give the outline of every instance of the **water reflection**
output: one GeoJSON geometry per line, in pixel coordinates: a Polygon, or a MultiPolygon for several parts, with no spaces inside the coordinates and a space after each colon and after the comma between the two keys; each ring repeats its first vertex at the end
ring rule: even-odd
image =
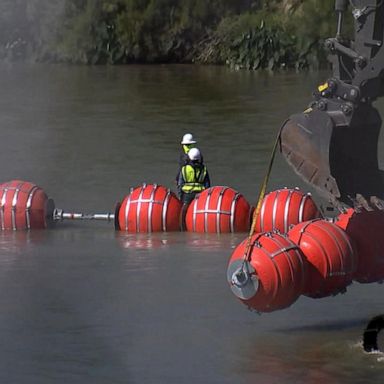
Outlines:
{"type": "Polygon", "coordinates": [[[211,252],[219,250],[227,250],[229,255],[235,247],[246,237],[246,233],[226,234],[208,234],[190,233],[186,233],[186,245],[191,251],[195,250],[201,252],[211,252]]]}
{"type": "Polygon", "coordinates": [[[60,223],[60,224],[48,230],[12,231],[0,231],[0,251],[4,254],[13,253],[19,253],[25,248],[29,246],[43,244],[53,237],[66,243],[87,239],[92,240],[110,240],[115,239],[119,247],[123,249],[144,249],[148,250],[165,249],[173,246],[178,247],[183,246],[190,251],[207,252],[211,252],[224,249],[230,252],[248,235],[246,233],[226,234],[214,234],[179,232],[137,233],[129,233],[121,231],[116,231],[112,228],[106,228],[104,223],[60,223]]]}
{"type": "Polygon", "coordinates": [[[19,254],[27,247],[33,245],[37,245],[45,242],[48,237],[47,230],[30,230],[14,231],[10,230],[8,231],[0,231],[0,251],[4,260],[4,256],[11,254],[19,254]]]}
{"type": "Polygon", "coordinates": [[[165,249],[171,247],[177,247],[184,246],[188,251],[209,252],[207,253],[225,249],[229,253],[245,238],[246,234],[220,234],[190,233],[186,232],[180,233],[176,232],[160,233],[151,233],[147,234],[137,233],[116,232],[115,237],[118,244],[122,249],[144,249],[148,250],[165,249]]]}
{"type": "Polygon", "coordinates": [[[122,232],[116,232],[116,240],[119,246],[123,249],[145,249],[149,250],[153,249],[166,248],[172,244],[172,239],[169,239],[166,235],[148,234],[134,234],[122,232]]]}

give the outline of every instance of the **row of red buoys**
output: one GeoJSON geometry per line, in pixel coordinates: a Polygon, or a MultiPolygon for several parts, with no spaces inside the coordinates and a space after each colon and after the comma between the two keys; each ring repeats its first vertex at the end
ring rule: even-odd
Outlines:
{"type": "MultiPolygon", "coordinates": [[[[189,206],[185,218],[187,231],[202,233],[223,233],[244,232],[249,231],[254,210],[242,195],[233,189],[225,186],[216,186],[207,189],[196,196],[189,206]]],[[[179,218],[181,210],[181,203],[173,192],[161,186],[151,184],[142,186],[132,189],[129,195],[124,198],[118,213],[118,229],[124,230],[128,232],[143,232],[172,231],[180,229],[179,218]]],[[[276,230],[283,232],[288,230],[290,226],[310,219],[321,217],[321,214],[317,208],[310,194],[305,194],[297,189],[283,189],[269,193],[264,199],[256,225],[256,232],[276,230]]]]}
{"type": "MultiPolygon", "coordinates": [[[[176,231],[180,229],[180,218],[182,203],[174,193],[164,187],[152,184],[148,185],[144,184],[132,190],[129,195],[125,197],[118,211],[118,229],[129,232],[143,232],[176,231]]],[[[223,233],[249,231],[251,219],[251,207],[242,195],[229,187],[216,186],[205,190],[196,197],[189,206],[186,215],[186,230],[201,233],[223,233]]]]}
{"type": "MultiPolygon", "coordinates": [[[[302,294],[315,299],[344,292],[353,279],[364,284],[384,280],[384,238],[381,234],[384,227],[384,211],[378,206],[359,210],[349,209],[331,221],[323,219],[310,195],[295,189],[281,189],[265,195],[256,224],[256,233],[250,238],[243,241],[234,251],[229,262],[227,274],[231,288],[235,295],[249,307],[261,312],[268,312],[288,307],[302,294]]],[[[130,190],[130,192],[117,207],[114,217],[116,229],[133,233],[144,232],[175,231],[180,229],[180,216],[182,204],[175,194],[165,187],[154,184],[144,185],[130,190]]],[[[195,198],[188,208],[186,218],[186,226],[189,231],[218,233],[247,231],[251,225],[253,209],[241,194],[228,187],[217,186],[205,190],[195,198]]],[[[40,187],[29,182],[14,180],[0,185],[0,230],[43,229],[53,220],[54,204],[40,187]]],[[[78,214],[67,214],[67,218],[73,218],[78,214]]],[[[114,215],[100,215],[109,218],[114,215]]]]}
{"type": "MultiPolygon", "coordinates": [[[[181,225],[180,220],[182,203],[174,193],[163,186],[154,184],[144,184],[136,188],[132,188],[130,192],[117,206],[114,216],[116,229],[132,233],[145,233],[180,230],[181,225]]],[[[242,232],[250,230],[253,209],[242,195],[229,187],[215,186],[204,191],[195,198],[188,208],[186,216],[186,230],[201,233],[219,233],[242,232]]],[[[14,180],[0,185],[0,229],[5,230],[44,229],[52,219],[54,207],[53,202],[40,187],[29,182],[14,180]]],[[[82,214],[66,214],[65,218],[72,219],[86,217],[82,214]]],[[[108,219],[114,215],[106,214],[108,219]]]]}
{"type": "Polygon", "coordinates": [[[279,190],[267,195],[262,204],[264,209],[257,221],[256,229],[260,232],[242,242],[235,250],[230,259],[227,272],[228,281],[233,292],[242,302],[252,309],[261,312],[268,312],[288,307],[302,294],[314,298],[320,298],[346,291],[346,287],[354,281],[362,283],[380,282],[384,280],[384,237],[382,233],[384,226],[384,210],[377,208],[348,209],[333,220],[320,219],[320,214],[312,203],[303,203],[303,196],[295,196],[296,190],[279,190]],[[281,247],[275,250],[265,238],[272,239],[276,245],[280,241],[281,247]],[[308,220],[300,223],[304,218],[308,220]]]}
{"type": "Polygon", "coordinates": [[[320,298],[343,292],[352,281],[357,264],[357,254],[349,237],[340,227],[326,220],[318,219],[294,225],[286,235],[278,232],[269,232],[257,234],[253,236],[247,253],[247,240],[243,241],[235,250],[230,259],[227,274],[229,283],[234,294],[249,307],[260,312],[268,312],[285,308],[293,304],[301,294],[314,298],[320,298]],[[276,246],[272,248],[264,239],[273,239],[276,246]],[[248,294],[244,295],[245,290],[248,294]]]}
{"type": "MultiPolygon", "coordinates": [[[[132,188],[130,192],[117,207],[115,214],[115,225],[116,229],[132,233],[147,233],[163,231],[176,231],[180,229],[180,217],[182,204],[175,194],[164,186],[153,184],[144,184],[136,188],[132,188]]],[[[192,201],[186,213],[186,230],[199,233],[222,233],[245,232],[250,229],[254,209],[241,194],[231,188],[223,186],[216,186],[205,190],[192,201]]],[[[48,222],[52,220],[53,202],[40,187],[29,182],[15,180],[0,185],[2,196],[0,201],[1,229],[11,229],[16,230],[45,228],[48,222]]],[[[320,215],[310,195],[302,192],[297,189],[283,189],[272,192],[265,197],[256,227],[258,232],[275,229],[286,231],[290,226],[320,215]]],[[[85,218],[82,214],[68,214],[65,218],[85,218]]]]}

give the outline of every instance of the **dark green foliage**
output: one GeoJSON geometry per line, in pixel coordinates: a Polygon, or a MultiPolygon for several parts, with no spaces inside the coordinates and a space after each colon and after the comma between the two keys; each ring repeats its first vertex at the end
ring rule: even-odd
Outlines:
{"type": "Polygon", "coordinates": [[[267,1],[258,12],[247,13],[223,19],[216,30],[211,36],[210,40],[204,43],[198,57],[199,61],[209,63],[226,63],[235,68],[257,69],[262,68],[274,69],[283,68],[292,68],[301,69],[318,67],[326,62],[323,46],[324,38],[334,36],[335,20],[333,12],[334,0],[310,0],[304,1],[299,0],[295,1],[267,1]]]}
{"type": "Polygon", "coordinates": [[[180,0],[86,0],[82,1],[66,0],[67,8],[64,18],[69,21],[64,29],[57,54],[65,59],[90,63],[109,63],[191,61],[194,45],[207,35],[223,15],[236,13],[250,6],[249,0],[180,0]]]}
{"type": "Polygon", "coordinates": [[[258,27],[250,29],[248,33],[243,34],[231,44],[229,55],[227,61],[233,67],[243,67],[255,70],[261,68],[275,69],[290,66],[298,60],[298,54],[295,48],[295,39],[285,33],[281,29],[274,27],[268,27],[264,22],[258,27]]]}
{"type": "Polygon", "coordinates": [[[181,62],[226,63],[233,67],[253,69],[266,68],[273,69],[291,67],[301,68],[317,66],[319,61],[325,62],[321,44],[323,39],[334,34],[335,22],[333,11],[334,0],[149,0],[0,0],[0,57],[12,60],[26,58],[37,60],[95,64],[122,64],[136,62],[181,62]]]}
{"type": "Polygon", "coordinates": [[[296,48],[296,44],[297,38],[285,31],[273,20],[265,21],[264,14],[245,14],[230,19],[226,19],[221,23],[210,41],[206,42],[198,59],[203,62],[221,63],[225,63],[236,69],[243,68],[256,70],[262,68],[274,69],[295,66],[304,67],[301,63],[301,54],[296,48]]]}

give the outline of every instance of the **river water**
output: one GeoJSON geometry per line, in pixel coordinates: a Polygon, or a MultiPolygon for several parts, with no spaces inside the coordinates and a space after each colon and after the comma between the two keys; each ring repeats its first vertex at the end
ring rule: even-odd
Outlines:
{"type": "MultiPolygon", "coordinates": [[[[115,232],[112,223],[78,222],[60,222],[52,230],[0,233],[0,382],[13,384],[78,383],[168,383],[218,383],[357,383],[382,382],[384,363],[382,354],[365,354],[361,346],[361,335],[368,319],[383,312],[382,285],[353,284],[344,295],[318,300],[302,297],[288,309],[261,315],[248,311],[231,293],[226,281],[226,265],[233,249],[247,234],[203,235],[184,233],[136,235],[115,232]]],[[[161,184],[173,189],[179,154],[179,142],[184,133],[191,132],[197,137],[214,185],[227,185],[236,189],[254,205],[279,126],[290,114],[303,110],[310,100],[312,89],[327,77],[325,73],[281,74],[238,72],[221,67],[171,66],[80,67],[74,66],[5,65],[0,70],[0,144],[0,182],[18,179],[30,181],[41,186],[60,208],[69,211],[92,212],[113,212],[116,204],[134,187],[144,182],[161,184]]],[[[279,156],[273,170],[269,190],[285,186],[304,186],[279,156]]]]}

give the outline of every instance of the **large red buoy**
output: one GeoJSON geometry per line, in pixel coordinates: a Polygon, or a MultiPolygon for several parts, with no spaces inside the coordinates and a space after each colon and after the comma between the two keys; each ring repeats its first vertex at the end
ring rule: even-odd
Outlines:
{"type": "Polygon", "coordinates": [[[180,229],[180,214],[182,204],[175,194],[168,189],[162,186],[154,184],[144,185],[131,190],[130,194],[126,196],[118,209],[118,219],[117,226],[119,230],[130,232],[147,232],[174,231],[180,229]]]}
{"type": "Polygon", "coordinates": [[[229,262],[227,273],[227,278],[232,291],[244,304],[253,309],[260,312],[269,312],[280,309],[286,308],[296,301],[303,290],[305,282],[305,265],[302,255],[298,246],[288,239],[286,235],[275,233],[266,233],[264,234],[257,234],[252,236],[247,261],[243,261],[245,253],[247,249],[248,239],[244,240],[234,251],[229,262]]]}
{"type": "Polygon", "coordinates": [[[351,208],[339,215],[335,221],[336,225],[345,230],[355,243],[358,256],[358,265],[355,273],[353,279],[361,283],[370,283],[384,280],[384,211],[375,209],[371,211],[362,210],[358,212],[351,208]]]}
{"type": "Polygon", "coordinates": [[[255,232],[261,232],[277,230],[283,233],[287,233],[291,225],[318,218],[322,216],[311,196],[309,193],[304,193],[297,188],[293,189],[284,188],[268,193],[263,200],[256,223],[255,232]]]}
{"type": "Polygon", "coordinates": [[[43,190],[38,186],[29,182],[18,180],[13,180],[0,185],[0,225],[2,230],[14,230],[37,229],[46,228],[48,219],[51,219],[53,208],[53,201],[49,199],[43,190]]]}
{"type": "Polygon", "coordinates": [[[319,298],[344,292],[346,287],[352,282],[352,277],[357,265],[357,256],[350,239],[347,233],[333,223],[323,220],[314,220],[298,224],[291,229],[288,233],[288,237],[299,246],[307,261],[308,265],[306,284],[304,294],[310,297],[319,298]]]}
{"type": "Polygon", "coordinates": [[[186,216],[186,229],[189,231],[204,233],[219,233],[242,232],[248,231],[250,227],[251,213],[251,208],[249,204],[243,196],[232,188],[221,186],[215,186],[205,190],[194,199],[188,208],[186,216]]]}

